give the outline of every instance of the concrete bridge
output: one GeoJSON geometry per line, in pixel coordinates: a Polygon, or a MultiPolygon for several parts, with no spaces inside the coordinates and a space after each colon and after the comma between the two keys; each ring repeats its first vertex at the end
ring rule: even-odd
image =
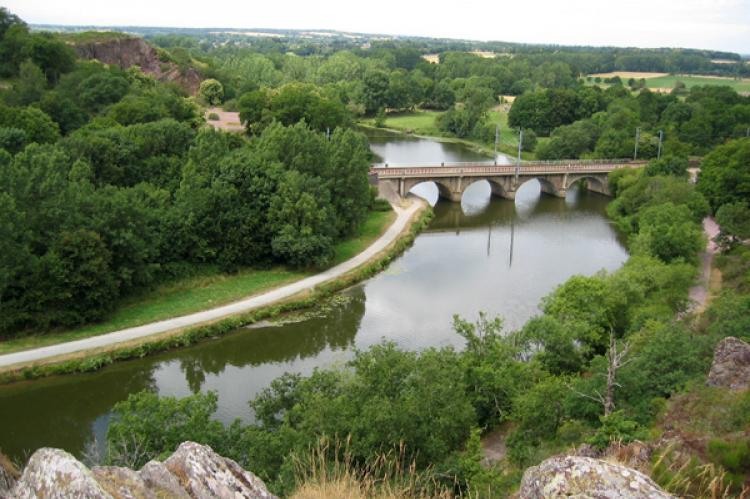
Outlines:
{"type": "Polygon", "coordinates": [[[619,160],[576,160],[523,162],[519,165],[496,165],[492,163],[444,163],[440,165],[409,166],[373,165],[370,171],[373,182],[377,183],[380,195],[388,199],[395,200],[405,197],[414,186],[424,182],[433,182],[437,185],[439,196],[450,201],[459,202],[466,188],[477,181],[488,181],[491,187],[492,195],[512,200],[523,183],[536,178],[539,181],[543,192],[559,197],[565,197],[567,191],[574,183],[584,180],[586,189],[606,195],[611,195],[608,183],[608,172],[621,168],[631,168],[644,166],[646,161],[619,160]]]}

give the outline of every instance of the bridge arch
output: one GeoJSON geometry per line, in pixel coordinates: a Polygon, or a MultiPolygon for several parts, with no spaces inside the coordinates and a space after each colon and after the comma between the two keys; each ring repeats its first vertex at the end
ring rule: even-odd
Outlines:
{"type": "Polygon", "coordinates": [[[525,184],[530,181],[535,180],[540,184],[540,192],[543,193],[558,197],[565,197],[566,189],[561,184],[559,174],[553,177],[541,176],[531,176],[519,177],[516,187],[516,193],[525,184]]]}
{"type": "Polygon", "coordinates": [[[575,184],[581,182],[585,182],[587,190],[606,195],[611,195],[608,183],[608,176],[605,174],[581,174],[577,175],[570,175],[568,176],[565,188],[566,190],[575,184]]]}
{"type": "MultiPolygon", "coordinates": [[[[456,201],[456,195],[451,188],[450,184],[444,182],[439,179],[421,179],[418,178],[414,179],[405,179],[403,189],[404,195],[410,192],[419,185],[424,184],[434,184],[437,188],[438,194],[438,198],[441,198],[452,201],[456,201]]],[[[457,200],[460,202],[460,194],[457,200]]]]}

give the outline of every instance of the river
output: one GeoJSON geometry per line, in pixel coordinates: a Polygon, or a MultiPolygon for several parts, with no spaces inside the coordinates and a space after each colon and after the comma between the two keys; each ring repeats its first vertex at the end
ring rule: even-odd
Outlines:
{"type": "MultiPolygon", "coordinates": [[[[491,198],[487,182],[478,182],[467,189],[461,203],[438,202],[435,184],[420,184],[413,191],[434,204],[435,216],[428,229],[418,236],[413,246],[378,275],[341,293],[330,304],[281,324],[261,324],[186,348],[110,366],[94,373],[54,377],[0,387],[0,450],[18,459],[41,446],[61,447],[80,456],[87,442],[104,440],[112,406],[138,390],[151,389],[162,395],[185,396],[199,391],[214,390],[219,394],[218,418],[226,422],[239,418],[247,422],[254,418],[247,402],[284,371],[310,373],[315,367],[343,365],[358,350],[387,339],[406,349],[452,345],[461,349],[463,340],[451,330],[453,313],[473,320],[480,310],[505,317],[506,329],[518,328],[537,312],[540,299],[573,274],[592,274],[601,269],[616,270],[628,257],[623,243],[604,213],[608,198],[577,188],[570,189],[565,200],[541,194],[536,180],[524,184],[513,201],[491,198]]],[[[460,144],[447,144],[374,132],[370,138],[373,151],[392,164],[490,160],[460,144]]]]}

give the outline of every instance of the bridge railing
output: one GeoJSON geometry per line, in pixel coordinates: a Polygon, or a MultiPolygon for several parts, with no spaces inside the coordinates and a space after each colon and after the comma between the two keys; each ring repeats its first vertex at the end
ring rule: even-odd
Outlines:
{"type": "MultiPolygon", "coordinates": [[[[516,162],[503,164],[497,163],[491,160],[486,161],[464,162],[442,162],[439,164],[436,162],[412,162],[408,163],[384,162],[371,164],[373,168],[413,168],[428,167],[432,168],[443,167],[449,168],[454,167],[474,167],[487,166],[508,167],[515,168],[516,162]]],[[[639,164],[643,162],[630,159],[619,158],[617,159],[582,159],[560,160],[522,160],[520,164],[521,168],[535,166],[578,166],[612,164],[639,164]]]]}

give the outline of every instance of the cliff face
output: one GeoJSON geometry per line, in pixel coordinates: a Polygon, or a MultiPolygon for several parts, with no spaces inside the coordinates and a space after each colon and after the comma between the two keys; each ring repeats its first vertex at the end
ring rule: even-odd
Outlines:
{"type": "Polygon", "coordinates": [[[75,49],[79,57],[86,59],[95,59],[106,64],[115,65],[125,69],[135,65],[139,66],[143,72],[152,76],[159,81],[176,83],[191,94],[197,93],[201,80],[200,74],[193,68],[188,68],[185,72],[181,72],[177,65],[172,62],[164,62],[159,59],[159,55],[155,48],[142,39],[133,37],[134,38],[117,38],[109,40],[76,44],[75,49]]]}
{"type": "Polygon", "coordinates": [[[159,498],[163,497],[186,498],[247,498],[268,499],[275,498],[266,488],[264,483],[253,474],[241,468],[236,462],[216,454],[210,447],[191,442],[184,442],[165,462],[151,461],[138,471],[120,467],[95,467],[89,469],[66,452],[58,449],[44,448],[36,450],[17,482],[4,490],[0,487],[0,498],[61,498],[74,497],[97,498],[159,498]]]}

